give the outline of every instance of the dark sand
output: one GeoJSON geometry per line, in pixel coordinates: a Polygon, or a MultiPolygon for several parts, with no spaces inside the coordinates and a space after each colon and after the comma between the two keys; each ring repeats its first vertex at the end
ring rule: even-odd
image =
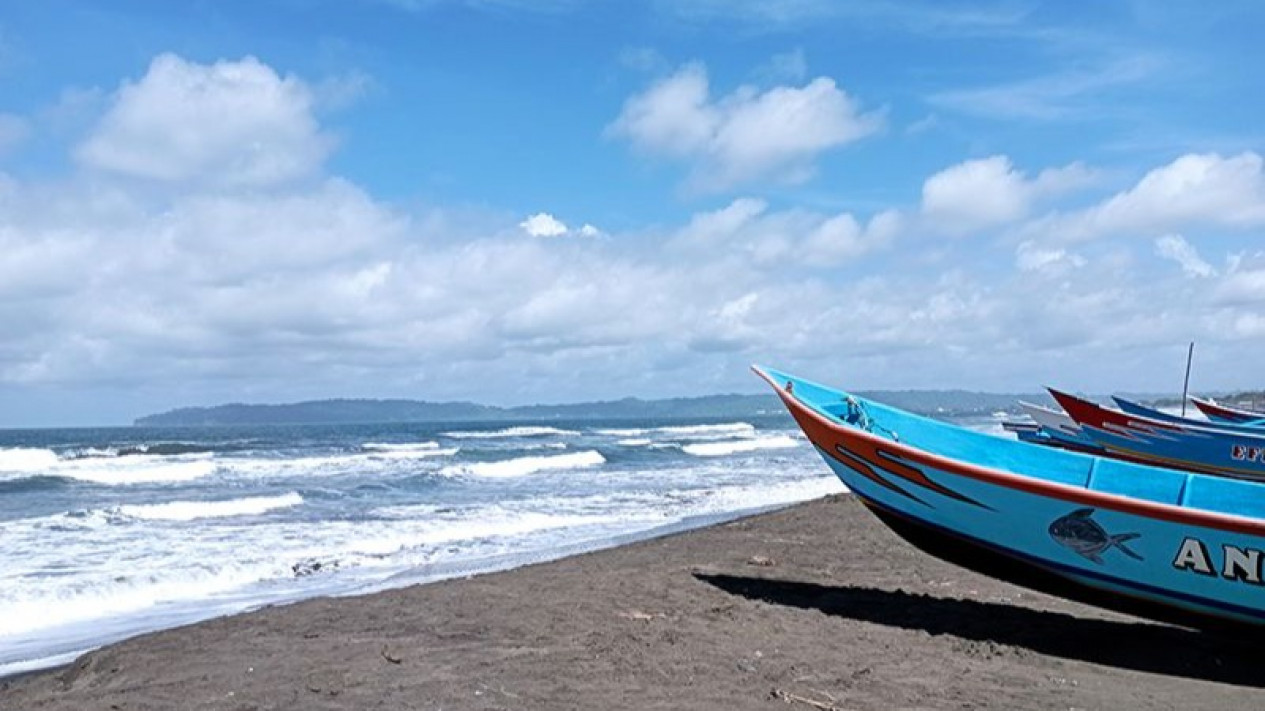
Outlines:
{"type": "Polygon", "coordinates": [[[0,683],[0,709],[725,709],[1205,709],[1265,709],[1265,652],[1240,642],[1106,612],[1018,588],[941,563],[896,538],[851,497],[839,497],[689,533],[506,572],[352,598],[312,600],[139,637],[92,653],[59,670],[0,683]]]}

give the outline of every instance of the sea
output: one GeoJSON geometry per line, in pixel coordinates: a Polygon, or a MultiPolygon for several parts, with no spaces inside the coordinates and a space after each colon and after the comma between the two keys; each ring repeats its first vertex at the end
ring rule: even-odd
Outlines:
{"type": "MultiPolygon", "coordinates": [[[[0,433],[0,677],[60,665],[93,648],[134,635],[260,607],[319,596],[343,596],[500,570],[698,527],[845,491],[787,415],[763,415],[736,420],[477,422],[335,425],[11,430],[0,433]]],[[[966,425],[1001,432],[988,417],[966,425]]]]}

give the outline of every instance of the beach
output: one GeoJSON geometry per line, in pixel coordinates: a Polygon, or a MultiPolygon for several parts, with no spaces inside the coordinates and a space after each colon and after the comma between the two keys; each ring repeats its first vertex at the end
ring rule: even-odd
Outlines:
{"type": "Polygon", "coordinates": [[[883,527],[854,497],[839,495],[715,526],[507,571],[352,597],[317,598],[148,634],[93,651],[66,667],[0,681],[0,709],[609,709],[1079,709],[1258,708],[1265,704],[1265,653],[1242,641],[1146,621],[1033,592],[950,566],[913,548],[883,527]]]}

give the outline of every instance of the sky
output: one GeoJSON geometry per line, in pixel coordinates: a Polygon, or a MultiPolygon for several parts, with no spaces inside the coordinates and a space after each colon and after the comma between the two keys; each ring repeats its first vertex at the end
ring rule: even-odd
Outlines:
{"type": "Polygon", "coordinates": [[[116,424],[171,407],[349,397],[466,400],[502,405],[760,391],[748,365],[762,363],[848,389],[949,389],[1031,393],[1046,384],[1087,392],[1180,392],[1188,343],[1196,342],[1192,390],[1260,389],[1265,343],[1265,109],[1260,78],[1265,5],[1249,1],[989,2],[770,0],[113,0],[46,0],[0,6],[0,428],[116,424]]]}

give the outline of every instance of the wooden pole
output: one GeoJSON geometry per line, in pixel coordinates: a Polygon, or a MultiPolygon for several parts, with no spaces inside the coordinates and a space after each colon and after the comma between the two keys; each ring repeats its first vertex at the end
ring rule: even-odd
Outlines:
{"type": "Polygon", "coordinates": [[[1186,413],[1186,406],[1191,366],[1193,355],[1194,341],[1189,344],[1183,389],[1181,415],[1184,417],[1186,413]]]}

